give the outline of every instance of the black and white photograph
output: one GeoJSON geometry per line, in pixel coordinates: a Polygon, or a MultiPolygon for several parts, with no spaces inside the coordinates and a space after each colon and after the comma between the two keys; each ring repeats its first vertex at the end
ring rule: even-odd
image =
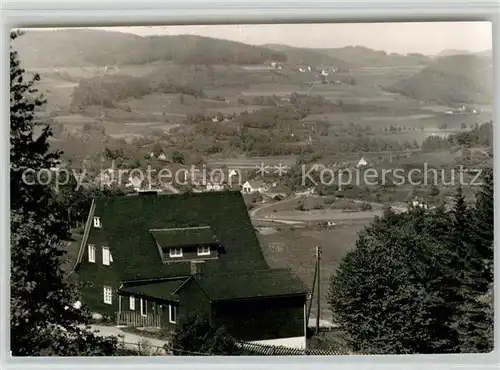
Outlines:
{"type": "Polygon", "coordinates": [[[487,353],[493,351],[493,84],[492,26],[490,22],[389,22],[381,23],[270,24],[11,29],[10,36],[10,351],[12,356],[315,356],[487,353]]]}

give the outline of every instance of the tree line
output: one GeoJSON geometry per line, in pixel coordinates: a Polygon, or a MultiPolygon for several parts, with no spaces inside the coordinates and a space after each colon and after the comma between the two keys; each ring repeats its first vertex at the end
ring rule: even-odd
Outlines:
{"type": "Polygon", "coordinates": [[[179,93],[196,97],[201,97],[205,96],[202,90],[192,86],[178,84],[168,81],[157,81],[125,75],[107,75],[103,76],[97,76],[92,78],[80,80],[78,85],[74,89],[70,106],[79,109],[94,105],[110,108],[116,107],[116,103],[124,99],[133,98],[139,99],[146,95],[154,93],[171,94],[179,93]]]}
{"type": "Polygon", "coordinates": [[[493,124],[491,121],[478,125],[478,124],[472,129],[466,132],[462,132],[455,134],[451,134],[445,137],[437,136],[431,136],[425,139],[422,144],[422,150],[427,151],[434,151],[453,148],[456,147],[464,147],[469,148],[475,146],[492,147],[493,143],[493,124]]]}
{"type": "Polygon", "coordinates": [[[411,205],[409,213],[397,214],[388,210],[361,233],[354,249],[345,256],[332,277],[328,300],[336,322],[345,330],[347,340],[353,349],[379,354],[452,353],[490,352],[493,348],[493,180],[492,171],[487,171],[483,178],[483,185],[478,189],[475,202],[467,205],[460,187],[457,191],[453,209],[447,211],[443,206],[431,211],[421,204],[411,205]]]}

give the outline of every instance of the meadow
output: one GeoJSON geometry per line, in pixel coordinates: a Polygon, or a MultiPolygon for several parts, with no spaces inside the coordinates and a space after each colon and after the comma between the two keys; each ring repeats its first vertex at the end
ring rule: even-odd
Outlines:
{"type": "Polygon", "coordinates": [[[220,158],[208,160],[206,162],[207,166],[212,167],[222,166],[235,169],[242,168],[252,168],[256,170],[259,165],[267,166],[271,167],[279,165],[280,163],[284,166],[292,166],[296,164],[296,158],[293,156],[270,156],[268,157],[254,157],[250,158],[246,157],[240,158],[220,158]]]}
{"type": "MultiPolygon", "coordinates": [[[[331,313],[327,304],[327,294],[329,287],[329,280],[345,254],[354,248],[359,232],[364,229],[366,222],[354,222],[331,230],[315,230],[300,228],[284,228],[279,231],[265,235],[259,233],[258,237],[265,257],[269,265],[274,268],[291,268],[309,288],[312,288],[315,268],[315,252],[316,246],[321,246],[322,256],[320,267],[320,277],[321,319],[331,321],[331,313]]],[[[314,303],[311,313],[311,317],[315,317],[317,311],[314,303]]]]}

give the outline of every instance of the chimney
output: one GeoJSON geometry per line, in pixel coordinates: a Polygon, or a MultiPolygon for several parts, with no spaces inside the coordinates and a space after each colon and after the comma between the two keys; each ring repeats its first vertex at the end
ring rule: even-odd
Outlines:
{"type": "Polygon", "coordinates": [[[190,269],[191,275],[201,275],[203,272],[203,267],[204,261],[190,261],[190,269]]]}
{"type": "Polygon", "coordinates": [[[161,192],[161,190],[157,189],[150,189],[146,190],[137,190],[137,194],[139,195],[146,196],[155,195],[159,195],[161,192]]]}

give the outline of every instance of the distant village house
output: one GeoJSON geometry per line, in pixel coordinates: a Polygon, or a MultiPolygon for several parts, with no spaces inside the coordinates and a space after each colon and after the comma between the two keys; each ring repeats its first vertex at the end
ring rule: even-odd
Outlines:
{"type": "Polygon", "coordinates": [[[368,164],[368,163],[363,156],[358,162],[356,166],[358,168],[366,167],[368,164]]]}
{"type": "Polygon", "coordinates": [[[246,194],[250,194],[258,192],[261,193],[267,192],[269,189],[268,187],[263,181],[259,180],[250,180],[245,182],[242,186],[242,193],[246,194]]]}

